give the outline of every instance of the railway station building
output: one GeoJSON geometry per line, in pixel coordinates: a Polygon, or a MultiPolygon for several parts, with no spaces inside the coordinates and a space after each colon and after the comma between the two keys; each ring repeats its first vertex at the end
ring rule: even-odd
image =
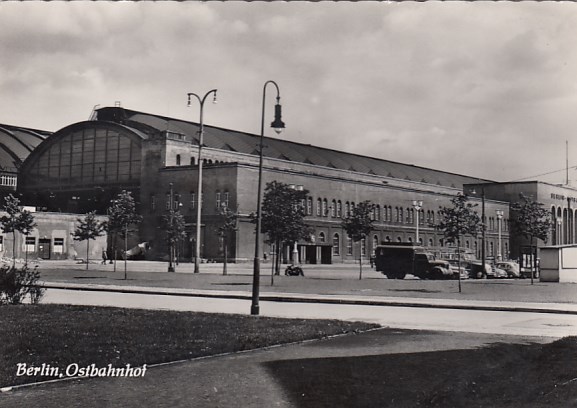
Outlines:
{"type": "MultiPolygon", "coordinates": [[[[48,212],[83,213],[93,210],[104,215],[111,200],[122,190],[131,191],[137,202],[143,221],[130,244],[147,243],[149,259],[161,259],[167,253],[160,221],[171,204],[185,216],[187,235],[178,251],[181,261],[193,260],[195,247],[199,128],[197,123],[131,110],[116,106],[97,109],[90,120],[69,125],[49,135],[27,157],[19,170],[18,189],[24,201],[48,212]]],[[[380,242],[415,242],[417,225],[419,230],[419,242],[428,247],[446,247],[442,234],[433,227],[438,220],[440,207],[450,206],[450,200],[468,185],[483,184],[492,185],[493,181],[289,141],[279,138],[264,137],[263,188],[268,182],[277,181],[305,189],[309,192],[304,204],[308,223],[314,231],[309,240],[296,243],[296,247],[289,245],[283,249],[283,259],[288,260],[295,256],[303,263],[337,263],[358,261],[360,251],[366,258],[380,242]],[[342,221],[356,204],[369,199],[374,205],[375,229],[361,245],[354,245],[341,226],[342,221]],[[414,201],[423,202],[420,210],[415,210],[414,201]]],[[[224,253],[223,242],[218,233],[221,220],[219,209],[225,205],[238,213],[237,228],[228,244],[229,259],[238,262],[252,261],[254,254],[254,226],[249,216],[256,211],[259,162],[259,135],[204,125],[201,236],[200,257],[204,260],[221,261],[224,253]]],[[[484,200],[486,224],[486,257],[508,258],[511,251],[508,223],[510,194],[498,194],[487,188],[485,197],[469,195],[480,207],[484,200]]],[[[481,238],[467,237],[461,245],[479,254],[481,250],[481,238]]],[[[263,258],[271,251],[269,243],[262,241],[263,258]]]]}

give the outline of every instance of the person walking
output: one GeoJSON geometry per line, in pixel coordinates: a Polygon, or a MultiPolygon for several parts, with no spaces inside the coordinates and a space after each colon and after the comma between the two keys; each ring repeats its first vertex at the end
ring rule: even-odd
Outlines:
{"type": "Polygon", "coordinates": [[[102,253],[102,264],[106,264],[107,258],[107,254],[106,250],[103,250],[102,253]]]}

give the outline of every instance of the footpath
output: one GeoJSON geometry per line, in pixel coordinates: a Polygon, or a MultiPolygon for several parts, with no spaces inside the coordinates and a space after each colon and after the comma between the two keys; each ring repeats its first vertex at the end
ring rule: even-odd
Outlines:
{"type": "MultiPolygon", "coordinates": [[[[442,281],[423,281],[416,279],[390,280],[365,265],[361,274],[358,265],[350,264],[326,265],[304,265],[305,277],[273,276],[266,262],[261,269],[259,292],[261,301],[412,307],[551,313],[560,314],[577,314],[577,284],[531,281],[527,279],[442,281]]],[[[118,262],[114,265],[97,263],[81,264],[71,261],[39,261],[38,266],[43,287],[61,289],[214,298],[250,299],[252,295],[252,264],[229,264],[223,276],[223,264],[200,264],[200,273],[194,273],[194,265],[190,263],[173,264],[177,272],[168,272],[167,262],[138,261],[118,262]]]]}

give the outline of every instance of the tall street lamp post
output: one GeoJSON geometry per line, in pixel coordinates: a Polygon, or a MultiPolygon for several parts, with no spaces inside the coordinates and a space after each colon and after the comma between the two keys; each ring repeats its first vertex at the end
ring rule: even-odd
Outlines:
{"type": "Polygon", "coordinates": [[[202,192],[202,168],[203,170],[202,151],[204,130],[203,119],[204,103],[206,99],[210,94],[214,94],[213,99],[213,103],[217,103],[217,89],[212,89],[205,94],[202,98],[194,93],[188,93],[188,106],[191,106],[191,97],[196,97],[200,104],[200,123],[198,149],[198,176],[197,199],[196,235],[195,246],[195,260],[194,273],[199,273],[200,251],[201,220],[202,192]]]}
{"type": "MultiPolygon", "coordinates": [[[[170,190],[169,197],[169,211],[170,221],[169,219],[171,229],[173,226],[173,183],[169,183],[170,190]]],[[[172,239],[170,239],[169,244],[169,259],[168,272],[175,272],[175,269],[173,263],[173,253],[174,251],[172,239]]]]}
{"type": "MultiPolygon", "coordinates": [[[[485,249],[486,244],[485,241],[485,228],[486,230],[485,223],[485,191],[484,186],[481,186],[481,199],[482,203],[481,218],[481,250],[482,274],[486,276],[485,262],[486,258],[485,249]]],[[[475,188],[470,192],[475,196],[476,194],[475,188]]]]}
{"type": "Polygon", "coordinates": [[[496,213],[498,221],[498,251],[497,258],[500,262],[502,259],[502,238],[501,234],[502,228],[502,221],[504,213],[502,210],[496,210],[496,213]]]}
{"type": "Polygon", "coordinates": [[[259,308],[260,262],[260,236],[262,219],[261,210],[262,181],[263,163],[263,150],[264,128],[266,89],[268,84],[273,84],[277,92],[274,121],[270,125],[279,134],[286,127],[282,121],[281,116],[280,93],[278,85],[273,81],[270,80],[264,83],[263,92],[262,105],[261,126],[259,154],[259,172],[258,179],[257,202],[257,221],[255,237],[255,250],[253,270],[253,279],[251,311],[251,315],[259,315],[259,308]]]}
{"type": "Polygon", "coordinates": [[[423,201],[419,200],[415,200],[411,202],[413,206],[416,211],[416,233],[415,231],[416,242],[417,246],[420,242],[419,233],[419,222],[420,210],[422,209],[423,205],[423,201]]]}

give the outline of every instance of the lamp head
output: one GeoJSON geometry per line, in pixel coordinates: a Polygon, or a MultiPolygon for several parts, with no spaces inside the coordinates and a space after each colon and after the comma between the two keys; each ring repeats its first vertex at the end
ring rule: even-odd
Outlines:
{"type": "Polygon", "coordinates": [[[271,127],[274,128],[275,132],[279,135],[285,127],[285,125],[281,118],[282,114],[281,113],[281,106],[278,102],[275,106],[275,118],[273,122],[271,123],[271,127]]]}
{"type": "Polygon", "coordinates": [[[215,90],[214,93],[213,99],[212,103],[215,104],[219,103],[217,101],[217,90],[215,90]]]}

